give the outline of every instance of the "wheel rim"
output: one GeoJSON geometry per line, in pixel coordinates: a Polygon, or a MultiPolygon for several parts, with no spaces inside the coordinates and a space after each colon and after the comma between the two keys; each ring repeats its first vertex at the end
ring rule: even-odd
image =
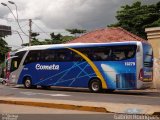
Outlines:
{"type": "Polygon", "coordinates": [[[30,80],[26,80],[25,83],[25,85],[28,89],[31,85],[31,81],[30,80]]]}
{"type": "Polygon", "coordinates": [[[98,82],[93,82],[92,85],[92,90],[94,91],[98,91],[100,89],[99,84],[98,82]]]}

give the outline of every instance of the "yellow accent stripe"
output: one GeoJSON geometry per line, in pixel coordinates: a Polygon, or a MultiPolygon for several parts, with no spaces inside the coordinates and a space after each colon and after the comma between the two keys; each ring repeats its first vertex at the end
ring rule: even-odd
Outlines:
{"type": "Polygon", "coordinates": [[[87,56],[80,52],[72,48],[67,48],[69,49],[80,55],[81,57],[85,59],[94,71],[98,78],[99,76],[100,79],[102,84],[102,88],[105,89],[107,88],[107,84],[106,84],[105,80],[96,66],[87,56]]]}

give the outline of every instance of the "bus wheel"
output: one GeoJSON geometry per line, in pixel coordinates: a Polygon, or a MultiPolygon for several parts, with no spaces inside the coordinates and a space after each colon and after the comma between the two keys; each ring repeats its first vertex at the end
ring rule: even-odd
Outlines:
{"type": "Polygon", "coordinates": [[[102,87],[101,82],[99,79],[94,79],[90,81],[89,86],[89,90],[92,92],[97,93],[102,91],[102,87]]]}
{"type": "Polygon", "coordinates": [[[28,76],[24,81],[24,87],[27,88],[31,88],[32,87],[32,83],[30,78],[28,76]]]}

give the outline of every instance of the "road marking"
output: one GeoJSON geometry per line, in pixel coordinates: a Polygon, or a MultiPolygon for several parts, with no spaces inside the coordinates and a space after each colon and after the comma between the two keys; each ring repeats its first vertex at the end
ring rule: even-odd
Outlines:
{"type": "Polygon", "coordinates": [[[41,93],[27,92],[20,92],[21,94],[30,95],[45,95],[55,97],[63,97],[70,96],[72,95],[60,94],[49,94],[41,93]]]}

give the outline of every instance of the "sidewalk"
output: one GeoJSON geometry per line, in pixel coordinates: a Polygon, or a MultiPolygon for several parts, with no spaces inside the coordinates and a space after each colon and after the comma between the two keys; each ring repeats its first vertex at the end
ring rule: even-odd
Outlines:
{"type": "Polygon", "coordinates": [[[53,108],[65,109],[76,110],[88,111],[103,112],[121,113],[136,114],[146,114],[151,115],[156,114],[160,114],[160,105],[150,106],[152,105],[146,105],[128,104],[114,103],[104,102],[98,103],[100,102],[94,102],[80,101],[62,100],[52,100],[40,99],[22,98],[4,97],[0,97],[0,104],[4,103],[7,104],[25,105],[34,106],[44,107],[53,108]]]}

